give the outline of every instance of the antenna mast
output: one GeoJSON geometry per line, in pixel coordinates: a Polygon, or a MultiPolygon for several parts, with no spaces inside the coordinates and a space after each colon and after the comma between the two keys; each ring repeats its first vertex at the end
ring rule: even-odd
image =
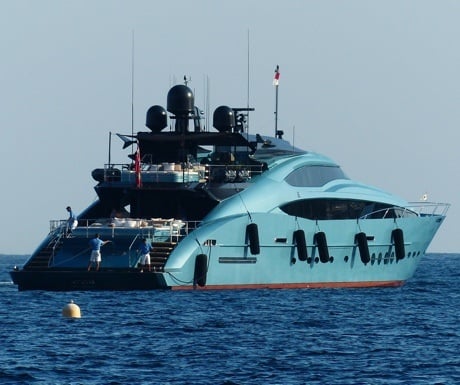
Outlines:
{"type": "MultiPolygon", "coordinates": [[[[249,30],[248,28],[247,35],[247,108],[249,111],[250,99],[250,41],[249,30]]],[[[247,134],[249,134],[249,114],[248,112],[247,117],[246,124],[247,130],[247,134]]]]}
{"type": "MultiPolygon", "coordinates": [[[[134,139],[134,29],[132,32],[132,40],[131,61],[131,89],[131,134],[134,139]]],[[[133,155],[134,153],[133,146],[132,149],[131,154],[133,155]]]]}

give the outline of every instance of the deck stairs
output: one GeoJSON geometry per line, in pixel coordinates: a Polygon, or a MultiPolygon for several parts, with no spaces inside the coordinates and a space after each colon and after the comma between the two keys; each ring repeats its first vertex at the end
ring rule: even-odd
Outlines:
{"type": "Polygon", "coordinates": [[[39,270],[48,269],[50,261],[53,256],[62,246],[63,242],[63,237],[59,236],[51,240],[45,247],[44,247],[32,258],[24,265],[24,270],[39,270]]]}
{"type": "Polygon", "coordinates": [[[164,271],[164,267],[167,260],[172,251],[176,246],[178,242],[153,242],[152,245],[153,249],[150,253],[151,267],[153,271],[162,272],[164,271]]]}

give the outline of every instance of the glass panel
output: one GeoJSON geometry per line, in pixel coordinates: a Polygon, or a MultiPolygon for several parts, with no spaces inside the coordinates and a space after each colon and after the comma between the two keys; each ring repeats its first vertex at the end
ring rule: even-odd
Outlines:
{"type": "Polygon", "coordinates": [[[285,179],[287,183],[293,186],[300,187],[320,187],[332,180],[341,179],[348,179],[341,169],[337,166],[322,166],[320,165],[314,166],[308,165],[295,170],[288,175],[285,179]]]}
{"type": "Polygon", "coordinates": [[[390,205],[382,203],[356,200],[319,198],[317,199],[307,199],[291,202],[280,207],[281,210],[290,215],[314,220],[339,219],[355,219],[359,218],[374,219],[391,218],[416,216],[417,214],[399,207],[394,207],[390,205]]]}

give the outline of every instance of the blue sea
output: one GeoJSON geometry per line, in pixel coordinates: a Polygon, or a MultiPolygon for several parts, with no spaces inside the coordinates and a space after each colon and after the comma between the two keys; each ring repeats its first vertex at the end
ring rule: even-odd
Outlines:
{"type": "Polygon", "coordinates": [[[169,291],[133,292],[18,292],[7,272],[15,265],[23,265],[25,256],[0,256],[0,384],[191,384],[229,385],[276,384],[460,384],[460,254],[430,254],[424,258],[414,277],[401,288],[346,289],[263,290],[174,292],[169,291]],[[71,300],[78,304],[83,315],[79,320],[62,317],[62,309],[71,300]]]}

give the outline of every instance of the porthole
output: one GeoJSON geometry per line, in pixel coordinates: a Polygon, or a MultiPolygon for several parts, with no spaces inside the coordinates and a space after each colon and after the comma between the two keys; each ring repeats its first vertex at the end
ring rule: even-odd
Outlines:
{"type": "Polygon", "coordinates": [[[394,254],[392,253],[390,257],[388,254],[389,253],[386,253],[384,258],[383,260],[384,264],[388,264],[390,262],[391,256],[394,254]]]}

